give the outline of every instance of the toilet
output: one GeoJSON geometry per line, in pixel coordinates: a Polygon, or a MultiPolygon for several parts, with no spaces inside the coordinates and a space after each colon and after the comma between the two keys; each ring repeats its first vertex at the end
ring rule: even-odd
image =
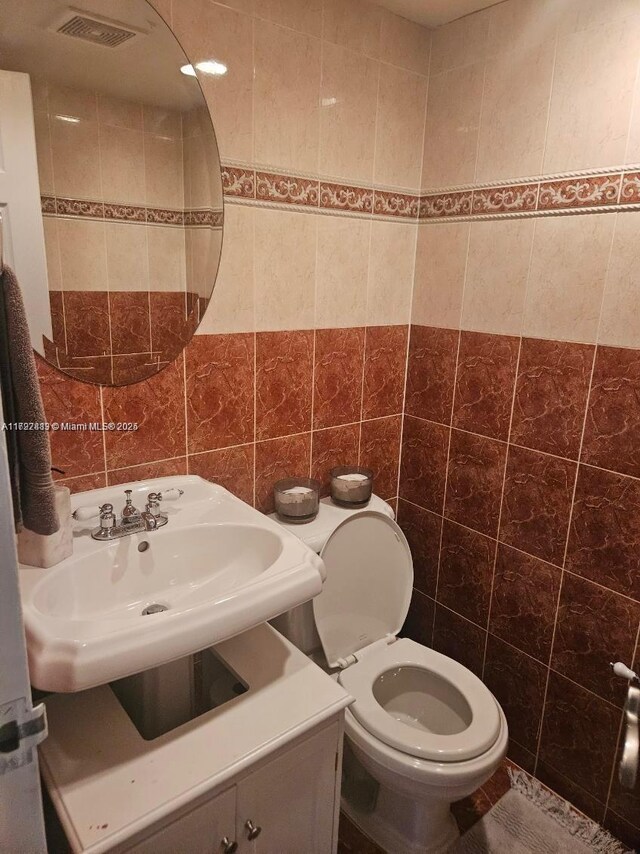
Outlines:
{"type": "Polygon", "coordinates": [[[322,556],[328,574],[322,591],[315,599],[273,620],[273,625],[303,651],[331,672],[355,700],[346,711],[342,809],[354,824],[389,854],[421,854],[446,851],[459,835],[449,805],[469,795],[488,780],[506,754],[508,731],[504,713],[487,687],[464,666],[426,646],[398,636],[408,612],[413,586],[413,565],[410,549],[389,505],[374,495],[366,508],[354,511],[336,506],[328,498],[321,501],[319,515],[304,526],[280,522],[322,556]]]}

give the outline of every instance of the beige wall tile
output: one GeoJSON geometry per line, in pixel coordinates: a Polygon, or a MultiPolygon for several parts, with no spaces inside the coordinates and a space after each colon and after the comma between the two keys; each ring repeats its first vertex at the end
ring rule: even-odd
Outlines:
{"type": "Polygon", "coordinates": [[[489,11],[489,28],[487,46],[487,58],[515,51],[525,50],[545,44],[549,47],[554,47],[562,3],[557,0],[509,0],[492,6],[489,11]]]}
{"type": "Polygon", "coordinates": [[[53,165],[54,187],[57,195],[90,199],[102,199],[102,187],[100,175],[100,156],[98,123],[91,121],[80,120],[76,123],[61,119],[54,115],[51,124],[51,134],[53,165]]]}
{"type": "Polygon", "coordinates": [[[418,225],[373,220],[371,228],[371,243],[367,297],[367,325],[396,325],[408,323],[410,318],[414,269],[415,249],[418,225]]]}
{"type": "Polygon", "coordinates": [[[221,253],[222,232],[218,230],[195,228],[185,228],[185,241],[187,261],[186,269],[187,273],[187,290],[203,298],[209,298],[215,284],[221,253]]]}
{"type": "Polygon", "coordinates": [[[376,143],[374,177],[375,183],[414,190],[420,189],[420,152],[422,144],[427,91],[427,78],[388,65],[381,66],[376,129],[376,143]]]}
{"type": "Polygon", "coordinates": [[[470,226],[470,223],[444,223],[418,227],[411,323],[446,328],[456,328],[460,325],[470,226]]]}
{"type": "Polygon", "coordinates": [[[186,286],[185,234],[182,229],[165,226],[147,226],[146,230],[149,278],[149,290],[154,291],[178,291],[185,290],[186,286]]]}
{"type": "Polygon", "coordinates": [[[174,140],[148,134],[144,134],[144,175],[146,191],[146,201],[148,206],[179,208],[184,206],[184,182],[182,140],[174,140]]]}
{"type": "Polygon", "coordinates": [[[625,154],[624,163],[629,164],[636,164],[640,163],[640,72],[635,79],[630,127],[625,154]]]}
{"type": "Polygon", "coordinates": [[[54,189],[53,168],[50,131],[49,115],[44,112],[36,111],[34,114],[34,122],[38,172],[40,191],[41,194],[54,194],[54,189]]]}
{"type": "Polygon", "coordinates": [[[615,219],[615,213],[589,216],[553,217],[536,221],[527,296],[524,332],[527,336],[590,343],[595,343],[615,219]]]}
{"type": "Polygon", "coordinates": [[[323,63],[320,116],[320,173],[354,182],[372,183],[373,178],[374,153],[379,64],[344,48],[326,42],[323,47],[323,63]]]}
{"type": "Polygon", "coordinates": [[[239,205],[227,204],[225,208],[225,218],[224,235],[220,265],[212,297],[198,332],[205,334],[240,332],[253,332],[255,328],[254,311],[255,288],[254,277],[254,208],[239,205]]]}
{"type": "Polygon", "coordinates": [[[58,291],[63,289],[60,265],[60,258],[58,238],[58,220],[52,217],[44,216],[43,221],[48,282],[48,289],[58,291]]]}
{"type": "Polygon", "coordinates": [[[323,38],[327,41],[343,46],[372,58],[378,58],[380,50],[380,36],[382,9],[366,0],[351,0],[347,2],[343,0],[325,0],[323,14],[323,38]]]}
{"type": "Polygon", "coordinates": [[[329,216],[320,216],[318,220],[317,277],[315,327],[320,328],[352,327],[366,325],[367,287],[371,230],[371,220],[329,216]]]}
{"type": "Polygon", "coordinates": [[[90,122],[97,121],[97,99],[95,93],[75,88],[64,87],[49,83],[48,90],[48,96],[49,110],[52,115],[57,114],[90,122]]]}
{"type": "Polygon", "coordinates": [[[50,85],[46,78],[35,75],[30,75],[30,80],[32,100],[33,110],[36,112],[49,112],[49,91],[50,85]]]}
{"type": "Polygon", "coordinates": [[[255,134],[254,153],[257,162],[289,170],[298,170],[315,173],[318,168],[319,130],[319,102],[321,71],[320,41],[268,23],[262,23],[255,31],[255,89],[254,108],[255,134]]]}
{"type": "Polygon", "coordinates": [[[433,34],[431,49],[431,55],[430,74],[434,75],[458,67],[483,61],[485,57],[489,20],[489,10],[463,17],[436,29],[433,34]]]}
{"type": "Polygon", "coordinates": [[[473,182],[476,162],[483,82],[484,65],[480,63],[459,68],[439,74],[430,79],[423,153],[422,188],[433,188],[473,182]]]}
{"type": "Polygon", "coordinates": [[[103,222],[99,222],[65,219],[59,219],[57,223],[60,252],[61,273],[63,290],[85,290],[106,291],[108,287],[107,271],[105,228],[103,222]]]}
{"type": "Polygon", "coordinates": [[[482,182],[498,179],[541,174],[555,54],[555,44],[525,48],[489,59],[486,65],[478,147],[476,180],[482,182]]]}
{"type": "Polygon", "coordinates": [[[471,224],[469,247],[462,311],[462,329],[498,334],[517,335],[521,333],[527,281],[534,227],[534,220],[490,221],[471,224]]]}
{"type": "Polygon", "coordinates": [[[186,138],[183,143],[185,184],[184,189],[185,207],[220,207],[222,203],[222,188],[218,154],[215,139],[212,133],[207,136],[194,136],[186,138]]]}
{"type": "Polygon", "coordinates": [[[322,28],[322,0],[260,0],[254,7],[254,14],[258,17],[308,35],[320,37],[322,28]]]}
{"type": "MultiPolygon", "coordinates": [[[[102,125],[100,129],[100,155],[102,179],[105,200],[133,204],[144,204],[146,196],[145,174],[152,175],[159,185],[165,183],[170,188],[176,179],[172,172],[176,164],[163,158],[157,166],[153,160],[165,146],[154,146],[151,136],[145,139],[142,132],[121,127],[102,125]],[[163,175],[158,174],[157,169],[167,169],[163,175]],[[151,145],[147,149],[147,141],[151,145]]],[[[163,192],[158,197],[167,197],[163,192]]]]}
{"type": "Polygon", "coordinates": [[[607,272],[603,303],[598,336],[598,343],[614,346],[640,348],[640,277],[638,273],[638,247],[640,243],[640,220],[635,211],[617,214],[611,256],[607,272]]]}
{"type": "Polygon", "coordinates": [[[174,7],[174,30],[193,64],[204,59],[216,59],[227,65],[227,74],[216,77],[202,75],[200,80],[213,120],[222,157],[251,162],[253,154],[253,61],[252,44],[253,23],[250,17],[206,0],[180,0],[174,7]]]}
{"type": "Polygon", "coordinates": [[[148,291],[149,287],[147,245],[146,233],[150,228],[143,225],[136,225],[129,223],[116,223],[106,222],[105,226],[108,284],[109,291],[148,291]]]}
{"type": "Polygon", "coordinates": [[[559,5],[556,1],[560,33],[574,33],[615,22],[620,22],[638,15],[639,11],[636,0],[607,0],[603,4],[602,0],[564,0],[559,5]]]}
{"type": "Polygon", "coordinates": [[[558,43],[544,165],[545,172],[573,170],[620,164],[625,155],[638,61],[637,48],[640,38],[640,16],[631,27],[629,22],[593,28],[560,37],[558,43]]]}
{"type": "Polygon", "coordinates": [[[183,131],[182,112],[153,105],[143,104],[143,129],[146,134],[158,135],[167,138],[176,140],[183,137],[183,131]]]}
{"type": "Polygon", "coordinates": [[[139,131],[143,130],[142,108],[142,104],[98,93],[98,111],[100,124],[105,125],[112,125],[139,131]]]}
{"type": "Polygon", "coordinates": [[[380,60],[423,75],[428,75],[429,69],[431,38],[431,31],[415,23],[383,9],[382,14],[380,52],[380,60]]]}
{"type": "Polygon", "coordinates": [[[256,330],[269,331],[312,328],[314,319],[316,263],[316,239],[318,215],[294,213],[264,209],[254,209],[255,235],[256,330]]]}

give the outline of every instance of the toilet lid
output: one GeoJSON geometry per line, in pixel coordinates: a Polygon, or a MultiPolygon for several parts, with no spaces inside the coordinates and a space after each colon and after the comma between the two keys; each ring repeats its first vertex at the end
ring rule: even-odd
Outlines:
{"type": "Polygon", "coordinates": [[[327,661],[333,668],[340,665],[340,659],[344,659],[376,641],[399,632],[408,613],[413,583],[413,567],[410,549],[404,534],[394,521],[377,512],[366,511],[343,521],[328,539],[320,555],[325,564],[327,576],[322,591],[312,602],[316,625],[327,661]]]}

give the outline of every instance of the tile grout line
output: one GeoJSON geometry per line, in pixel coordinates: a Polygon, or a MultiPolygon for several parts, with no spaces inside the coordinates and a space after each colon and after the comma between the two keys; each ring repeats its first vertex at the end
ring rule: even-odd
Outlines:
{"type": "MultiPolygon", "coordinates": [[[[487,615],[485,645],[483,654],[482,671],[483,679],[485,671],[488,645],[490,621],[493,602],[493,597],[495,582],[495,575],[499,545],[499,541],[504,503],[504,496],[507,474],[509,458],[509,444],[507,444],[500,497],[500,507],[497,520],[496,539],[496,543],[494,551],[489,598],[489,603],[487,615]]],[[[516,360],[509,422],[507,436],[509,438],[511,434],[515,404],[522,346],[522,336],[520,336],[518,343],[518,354],[516,360]]]]}

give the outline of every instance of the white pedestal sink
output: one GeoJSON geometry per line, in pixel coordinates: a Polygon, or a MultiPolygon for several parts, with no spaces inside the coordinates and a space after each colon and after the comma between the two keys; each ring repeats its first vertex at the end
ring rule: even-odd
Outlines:
{"type": "Polygon", "coordinates": [[[117,513],[123,508],[125,487],[133,490],[133,504],[142,509],[148,492],[178,487],[185,492],[178,502],[162,508],[170,515],[168,524],[156,531],[137,533],[112,542],[95,542],[89,532],[98,523],[75,523],[73,555],[49,570],[20,566],[20,582],[32,685],[44,691],[71,692],[94,687],[175,660],[239,634],[319,594],[324,580],[323,562],[295,536],[224,489],[195,476],[178,476],[122,485],[73,495],[72,507],[112,503],[117,513]],[[145,608],[161,606],[157,613],[144,614],[145,608]]]}

